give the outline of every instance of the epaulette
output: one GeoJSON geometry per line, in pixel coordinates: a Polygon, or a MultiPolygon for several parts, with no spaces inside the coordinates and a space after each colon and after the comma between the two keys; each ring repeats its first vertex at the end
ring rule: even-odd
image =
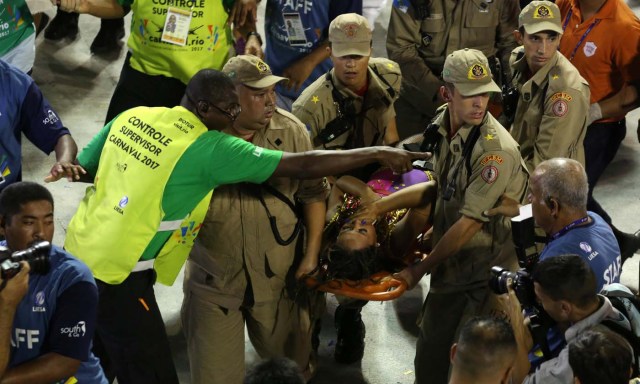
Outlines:
{"type": "Polygon", "coordinates": [[[503,150],[503,143],[501,143],[500,133],[498,131],[493,125],[495,124],[499,125],[499,122],[490,116],[486,124],[481,127],[481,134],[479,138],[480,144],[484,151],[488,151],[503,150]]]}
{"type": "Polygon", "coordinates": [[[394,91],[389,93],[395,93],[394,98],[399,95],[402,77],[401,70],[398,64],[391,60],[384,58],[371,58],[369,62],[369,66],[372,70],[387,86],[394,91]]]}
{"type": "Polygon", "coordinates": [[[440,114],[446,109],[447,105],[447,103],[446,103],[442,105],[436,109],[435,114],[436,116],[440,114]]]}
{"type": "Polygon", "coordinates": [[[509,66],[511,66],[517,61],[521,59],[524,55],[524,48],[525,47],[521,46],[512,50],[509,60],[509,66]]]}

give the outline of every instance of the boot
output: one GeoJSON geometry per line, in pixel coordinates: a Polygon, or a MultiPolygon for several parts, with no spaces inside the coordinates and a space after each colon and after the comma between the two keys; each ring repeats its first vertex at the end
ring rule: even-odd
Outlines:
{"type": "Polygon", "coordinates": [[[101,19],[101,28],[91,44],[90,49],[91,53],[96,54],[103,54],[121,49],[117,41],[121,40],[125,34],[124,27],[124,21],[122,17],[117,19],[101,19]]]}
{"type": "Polygon", "coordinates": [[[76,13],[65,12],[58,9],[56,15],[45,30],[44,35],[45,39],[56,41],[62,40],[63,38],[75,39],[78,33],[78,18],[80,16],[76,13]]]}
{"type": "Polygon", "coordinates": [[[359,361],[363,358],[365,344],[364,339],[366,331],[365,326],[361,318],[361,308],[346,308],[340,305],[336,310],[334,318],[337,330],[337,340],[334,355],[336,362],[344,364],[350,364],[359,361]]]}

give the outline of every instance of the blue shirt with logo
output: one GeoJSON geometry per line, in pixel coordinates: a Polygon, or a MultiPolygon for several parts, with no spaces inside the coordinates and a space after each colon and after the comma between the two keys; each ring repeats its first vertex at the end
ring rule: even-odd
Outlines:
{"type": "Polygon", "coordinates": [[[614,283],[620,282],[621,264],[621,253],[616,239],[609,225],[597,214],[589,211],[588,214],[591,218],[592,222],[586,225],[575,227],[556,239],[549,242],[540,254],[540,260],[555,256],[566,254],[576,254],[583,258],[590,266],[596,275],[597,283],[597,293],[601,290],[604,285],[614,283]]]}
{"type": "MultiPolygon", "coordinates": [[[[98,360],[91,352],[92,340],[95,328],[98,297],[97,289],[93,276],[86,265],[59,247],[53,245],[50,254],[51,268],[47,274],[41,275],[31,272],[29,278],[29,290],[17,308],[11,335],[11,357],[8,368],[14,367],[34,359],[39,356],[52,352],[81,361],[80,367],[74,376],[78,384],[106,384],[107,382],[98,360]]],[[[69,382],[67,377],[61,383],[69,382]]],[[[0,245],[5,245],[4,240],[0,245]]]]}
{"type": "MultiPolygon", "coordinates": [[[[597,292],[601,291],[604,285],[619,282],[621,271],[621,257],[618,243],[609,225],[597,214],[589,211],[588,214],[593,221],[589,224],[573,228],[561,236],[549,242],[540,254],[540,260],[566,254],[577,254],[587,262],[595,273],[597,284],[597,292]]],[[[557,355],[566,344],[563,332],[554,327],[547,332],[547,341],[553,357],[557,355]]],[[[528,355],[533,369],[544,362],[539,351],[534,351],[528,355]]]]}
{"type": "Polygon", "coordinates": [[[18,69],[0,60],[0,190],[13,182],[21,180],[21,134],[24,133],[28,140],[45,153],[49,154],[54,149],[59,137],[69,133],[68,129],[63,126],[59,118],[34,82],[31,77],[22,72],[18,69]]]}
{"type": "MultiPolygon", "coordinates": [[[[362,0],[268,0],[266,8],[265,25],[266,44],[265,59],[275,75],[282,75],[283,71],[295,62],[308,54],[328,39],[328,29],[331,21],[340,14],[349,13],[355,13],[362,14],[362,0]],[[288,27],[292,29],[298,19],[301,23],[305,34],[305,41],[289,42],[288,27]],[[285,15],[288,22],[285,24],[285,15]]],[[[313,82],[332,68],[332,62],[328,59],[317,66],[298,91],[288,89],[279,83],[276,87],[276,91],[280,94],[294,100],[298,98],[302,91],[313,82]]]]}

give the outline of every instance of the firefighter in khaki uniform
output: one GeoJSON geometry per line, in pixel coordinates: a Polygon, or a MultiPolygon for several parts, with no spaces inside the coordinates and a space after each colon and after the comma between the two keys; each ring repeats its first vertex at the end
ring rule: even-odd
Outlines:
{"type": "Polygon", "coordinates": [[[487,59],[479,50],[464,49],[450,54],[445,61],[443,72],[444,86],[439,90],[447,104],[438,109],[438,114],[430,126],[433,149],[434,169],[439,187],[432,219],[434,249],[422,261],[400,272],[397,277],[405,279],[410,287],[414,287],[425,273],[431,273],[431,285],[424,305],[416,349],[415,365],[416,383],[447,383],[450,345],[456,340],[460,329],[471,316],[491,313],[499,308],[487,285],[491,266],[500,265],[511,270],[518,266],[511,238],[509,219],[484,216],[483,211],[495,207],[503,194],[521,202],[526,198],[528,174],[517,144],[506,130],[486,110],[490,92],[499,92],[500,88],[492,81],[487,59]]]}
{"type": "MultiPolygon", "coordinates": [[[[324,178],[301,181],[289,178],[271,178],[268,183],[227,185],[215,189],[208,212],[190,255],[184,281],[185,297],[182,315],[188,347],[192,383],[240,383],[245,374],[245,323],[251,341],[261,358],[286,357],[293,359],[309,378],[310,372],[311,338],[308,311],[294,302],[286,285],[286,278],[290,268],[299,268],[298,274],[310,273],[317,265],[329,187],[324,178]],[[306,241],[305,253],[294,263],[300,249],[297,244],[303,237],[306,241]],[[296,200],[303,204],[300,218],[294,206],[296,200]],[[300,233],[304,222],[306,236],[300,233]]],[[[221,70],[234,80],[242,111],[233,125],[224,132],[265,148],[296,152],[312,150],[308,134],[303,124],[290,113],[275,107],[275,85],[286,78],[274,76],[266,63],[254,56],[240,55],[229,60],[221,70]]]]}
{"type": "MultiPolygon", "coordinates": [[[[517,27],[517,18],[520,10],[517,0],[394,0],[387,38],[387,47],[388,57],[399,64],[403,75],[403,81],[400,97],[396,104],[398,131],[401,139],[423,131],[434,116],[437,107],[445,102],[439,97],[439,89],[442,84],[441,73],[446,56],[456,50],[465,48],[478,49],[488,58],[493,67],[498,57],[502,73],[509,73],[508,63],[510,52],[517,47],[513,32],[517,27]]],[[[492,66],[495,77],[502,77],[492,66]]]]}
{"type": "Polygon", "coordinates": [[[338,16],[330,25],[329,30],[330,47],[328,48],[334,68],[309,85],[293,105],[292,112],[308,127],[314,146],[319,149],[343,149],[364,147],[383,144],[390,145],[395,144],[398,140],[395,118],[394,101],[398,98],[401,81],[400,67],[395,62],[382,58],[370,58],[371,52],[372,33],[367,19],[362,16],[352,13],[338,16]]]}
{"type": "MultiPolygon", "coordinates": [[[[401,70],[395,62],[382,58],[370,58],[371,52],[372,32],[367,19],[360,15],[353,13],[338,16],[331,23],[329,29],[329,52],[334,68],[306,88],[293,106],[292,112],[305,124],[310,132],[314,146],[319,149],[344,149],[366,147],[383,144],[393,145],[399,141],[395,121],[394,101],[398,98],[401,81],[401,70]]],[[[350,364],[363,358],[365,329],[360,313],[364,302],[348,303],[342,303],[336,310],[337,339],[334,357],[338,362],[350,364]]],[[[366,168],[350,173],[365,181],[376,168],[366,168]]],[[[318,317],[324,309],[317,308],[318,317]]]]}
{"type": "Polygon", "coordinates": [[[583,142],[586,132],[590,93],[588,84],[573,65],[558,50],[562,29],[559,9],[555,4],[547,1],[534,1],[523,9],[519,18],[519,30],[515,32],[518,42],[524,45],[512,51],[511,66],[514,74],[512,85],[519,93],[511,133],[520,146],[522,156],[530,172],[542,161],[557,157],[571,158],[585,165],[585,159],[583,142]]]}

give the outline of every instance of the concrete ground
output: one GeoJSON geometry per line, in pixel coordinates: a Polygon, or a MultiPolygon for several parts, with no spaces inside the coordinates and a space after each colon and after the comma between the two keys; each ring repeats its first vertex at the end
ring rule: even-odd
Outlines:
{"type": "MultiPolygon", "coordinates": [[[[118,79],[121,66],[126,53],[126,46],[111,56],[92,56],[88,49],[98,29],[98,20],[89,16],[80,16],[80,33],[75,41],[52,42],[44,41],[41,35],[37,40],[37,55],[33,76],[78,143],[81,149],[102,126],[111,94],[118,79]]],[[[347,366],[335,364],[332,357],[335,334],[332,317],[337,303],[332,296],[328,298],[328,310],[325,316],[319,352],[319,368],[314,384],[336,383],[407,384],[414,381],[413,361],[417,331],[415,320],[428,290],[428,278],[424,278],[418,287],[394,301],[368,304],[362,312],[367,327],[365,356],[361,363],[347,366]]],[[[624,231],[635,232],[640,226],[640,193],[640,145],[636,136],[636,129],[640,112],[636,111],[628,115],[628,133],[617,156],[596,188],[596,196],[614,219],[615,224],[624,231]]],[[[179,371],[181,383],[189,383],[188,360],[178,318],[182,300],[181,277],[173,287],[157,286],[156,292],[171,339],[174,358],[179,371]]],[[[56,202],[56,244],[63,244],[67,225],[84,193],[86,185],[61,182],[49,185],[56,202]]],[[[47,158],[26,141],[24,147],[24,179],[42,181],[55,160],[53,156],[47,158]]],[[[386,56],[384,45],[391,1],[387,2],[376,22],[374,34],[374,55],[386,56]]],[[[625,263],[622,277],[625,284],[638,289],[638,266],[640,258],[637,254],[625,263]]],[[[247,364],[251,365],[260,359],[246,341],[247,364]]],[[[636,15],[640,8],[635,6],[636,15]]]]}

